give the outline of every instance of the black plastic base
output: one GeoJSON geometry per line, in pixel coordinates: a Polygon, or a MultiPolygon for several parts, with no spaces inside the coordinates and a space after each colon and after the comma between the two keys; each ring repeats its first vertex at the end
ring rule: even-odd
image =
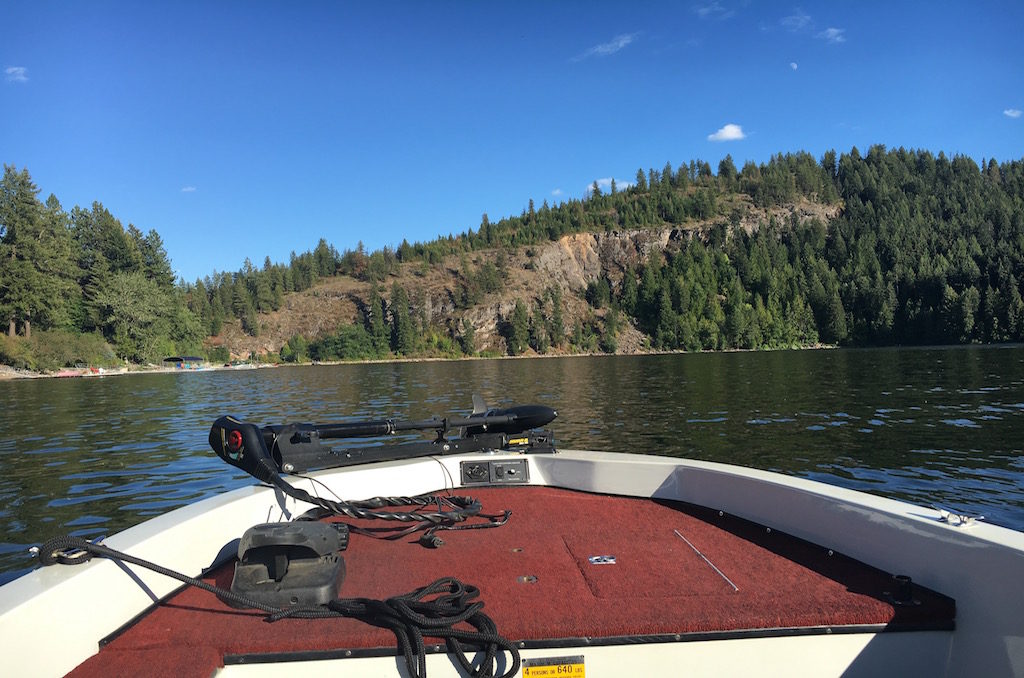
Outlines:
{"type": "Polygon", "coordinates": [[[239,544],[239,561],[236,565],[231,590],[236,594],[279,608],[324,604],[337,598],[345,575],[345,563],[340,553],[347,545],[347,528],[342,530],[328,523],[304,522],[258,524],[246,531],[239,544]]]}

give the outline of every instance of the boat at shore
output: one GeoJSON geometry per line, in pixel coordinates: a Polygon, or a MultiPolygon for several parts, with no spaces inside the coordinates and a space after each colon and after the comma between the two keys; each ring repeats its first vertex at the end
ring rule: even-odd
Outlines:
{"type": "Polygon", "coordinates": [[[940,507],[923,507],[781,474],[724,464],[648,455],[557,449],[547,425],[556,413],[540,405],[494,410],[475,400],[473,415],[413,422],[383,421],[257,426],[224,416],[211,427],[210,445],[225,462],[251,473],[261,482],[180,508],[93,544],[68,538],[39,546],[43,566],[0,588],[0,637],[5,638],[5,668],[12,675],[92,675],[261,676],[325,671],[354,676],[432,675],[614,676],[626,675],[1024,676],[1024,534],[940,507]],[[426,430],[436,436],[428,442],[387,443],[396,434],[426,430]],[[372,440],[360,448],[331,440],[372,440]]]}

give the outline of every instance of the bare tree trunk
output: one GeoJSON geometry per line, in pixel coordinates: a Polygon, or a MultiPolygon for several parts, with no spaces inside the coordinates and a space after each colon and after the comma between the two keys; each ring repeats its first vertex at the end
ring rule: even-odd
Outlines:
{"type": "Polygon", "coordinates": [[[12,338],[16,336],[16,324],[13,315],[9,320],[8,336],[12,338]]]}
{"type": "Polygon", "coordinates": [[[31,321],[27,319],[24,322],[24,332],[26,340],[31,338],[31,321]]]}

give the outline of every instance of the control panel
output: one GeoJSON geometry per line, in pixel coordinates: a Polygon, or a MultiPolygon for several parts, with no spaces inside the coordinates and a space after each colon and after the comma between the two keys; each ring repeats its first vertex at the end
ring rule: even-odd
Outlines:
{"type": "Polygon", "coordinates": [[[527,459],[514,459],[512,460],[496,460],[464,461],[460,463],[462,485],[502,484],[525,483],[529,481],[529,468],[527,459]]]}

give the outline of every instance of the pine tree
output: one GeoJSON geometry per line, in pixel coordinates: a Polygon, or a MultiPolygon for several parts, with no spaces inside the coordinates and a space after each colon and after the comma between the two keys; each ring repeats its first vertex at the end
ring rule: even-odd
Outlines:
{"type": "Polygon", "coordinates": [[[557,348],[563,345],[565,338],[565,331],[562,307],[562,297],[560,289],[555,285],[547,289],[547,295],[551,305],[551,312],[547,319],[547,334],[552,345],[557,348]]]}
{"type": "Polygon", "coordinates": [[[548,334],[546,328],[546,324],[543,312],[542,305],[538,303],[534,307],[529,324],[529,344],[538,354],[542,354],[546,353],[550,345],[548,334]]]}
{"type": "Polygon", "coordinates": [[[464,317],[462,321],[462,335],[460,340],[463,352],[467,355],[473,355],[476,353],[475,338],[475,329],[468,317],[464,317]]]}
{"type": "Polygon", "coordinates": [[[409,299],[404,287],[396,283],[392,286],[391,305],[391,348],[396,354],[409,355],[415,351],[415,333],[409,310],[409,299]]]}
{"type": "Polygon", "coordinates": [[[0,319],[6,320],[9,335],[14,336],[19,323],[26,338],[30,338],[33,321],[44,327],[67,323],[67,294],[71,278],[70,242],[63,224],[59,223],[57,213],[47,211],[38,199],[38,191],[27,170],[18,171],[12,166],[5,165],[3,177],[0,181],[0,293],[0,319]]]}
{"type": "Polygon", "coordinates": [[[138,243],[142,268],[148,278],[154,281],[162,290],[169,291],[174,287],[175,278],[170,261],[160,236],[155,230],[150,230],[138,243]]]}
{"type": "Polygon", "coordinates": [[[374,350],[378,358],[387,355],[389,348],[389,331],[385,320],[386,314],[386,306],[375,283],[371,288],[367,313],[368,329],[374,350]]]}
{"type": "Polygon", "coordinates": [[[648,190],[647,181],[643,170],[638,168],[636,176],[636,187],[639,192],[645,192],[648,190]]]}
{"type": "Polygon", "coordinates": [[[529,315],[525,305],[521,299],[517,298],[515,304],[509,323],[506,340],[509,354],[514,356],[523,353],[526,349],[528,345],[529,335],[529,315]]]}

